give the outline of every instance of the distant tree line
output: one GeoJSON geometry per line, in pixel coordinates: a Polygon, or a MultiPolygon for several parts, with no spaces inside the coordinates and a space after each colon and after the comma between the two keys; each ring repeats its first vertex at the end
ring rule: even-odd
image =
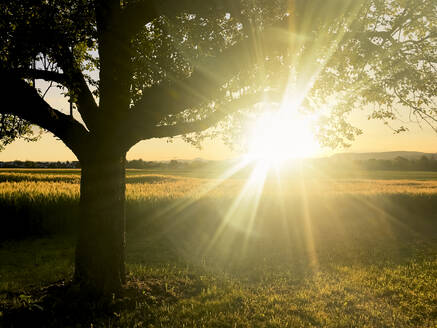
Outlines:
{"type": "Polygon", "coordinates": [[[423,156],[417,159],[408,159],[400,156],[391,160],[375,159],[362,160],[358,160],[354,161],[355,165],[362,169],[367,170],[401,170],[424,171],[437,171],[437,158],[431,157],[423,156]]]}
{"type": "MultiPolygon", "coordinates": [[[[341,160],[330,158],[308,159],[303,161],[308,165],[321,168],[326,168],[351,167],[364,170],[389,170],[412,171],[437,171],[437,157],[431,157],[423,156],[419,158],[407,158],[399,156],[393,159],[378,159],[356,160],[341,160]]],[[[150,161],[145,161],[141,159],[126,161],[126,168],[131,169],[174,170],[219,169],[225,169],[232,165],[233,161],[208,161],[199,159],[191,160],[150,161]]],[[[77,161],[38,162],[30,161],[21,161],[17,160],[8,162],[0,162],[0,167],[5,168],[80,168],[80,163],[77,161]]],[[[290,166],[293,166],[290,161],[290,166]]]]}
{"type": "MultiPolygon", "coordinates": [[[[141,159],[136,159],[126,162],[126,168],[133,169],[185,169],[190,170],[210,166],[215,162],[197,159],[189,161],[187,160],[154,161],[145,161],[141,159]]],[[[59,168],[81,168],[79,161],[58,161],[54,162],[30,161],[26,161],[14,160],[16,161],[0,162],[0,168],[48,168],[52,169],[59,168]]]]}
{"type": "Polygon", "coordinates": [[[77,161],[60,161],[52,162],[46,161],[48,162],[36,161],[26,161],[14,160],[16,161],[0,162],[0,167],[5,168],[49,168],[53,169],[58,168],[80,168],[80,163],[77,161]]]}
{"type": "Polygon", "coordinates": [[[141,159],[137,159],[135,160],[131,160],[126,162],[126,168],[131,169],[185,169],[189,170],[192,169],[196,169],[205,167],[210,166],[213,161],[207,161],[199,159],[191,160],[181,160],[159,161],[145,161],[141,159]]]}

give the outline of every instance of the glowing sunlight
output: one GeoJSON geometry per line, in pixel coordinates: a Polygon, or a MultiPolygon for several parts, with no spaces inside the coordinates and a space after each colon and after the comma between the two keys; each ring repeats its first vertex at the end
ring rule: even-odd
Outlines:
{"type": "Polygon", "coordinates": [[[259,117],[250,128],[247,158],[253,161],[260,161],[271,164],[277,164],[285,160],[296,158],[302,158],[314,156],[320,151],[319,145],[315,139],[313,132],[311,117],[305,116],[295,112],[297,111],[281,110],[277,112],[266,112],[259,117]]]}

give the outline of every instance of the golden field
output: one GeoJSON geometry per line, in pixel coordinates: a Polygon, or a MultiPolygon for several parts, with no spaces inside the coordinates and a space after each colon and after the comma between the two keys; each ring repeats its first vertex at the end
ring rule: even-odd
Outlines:
{"type": "MultiPolygon", "coordinates": [[[[307,179],[300,177],[284,180],[278,180],[270,176],[266,181],[258,181],[252,182],[255,188],[262,184],[264,194],[275,195],[280,191],[288,195],[303,193],[315,195],[344,193],[350,194],[437,194],[437,180],[392,179],[388,180],[378,179],[345,179],[317,178],[307,179]]],[[[235,197],[250,181],[241,178],[217,179],[208,179],[156,174],[132,174],[127,177],[126,195],[128,200],[144,200],[210,197],[235,197]]],[[[9,173],[0,172],[0,196],[5,197],[20,197],[20,194],[25,194],[29,197],[66,197],[77,198],[79,194],[80,175],[54,174],[9,173]]]]}
{"type": "MultiPolygon", "coordinates": [[[[126,260],[129,273],[128,285],[142,291],[123,307],[115,307],[110,316],[92,324],[97,327],[233,327],[437,327],[437,210],[437,180],[433,172],[358,172],[330,175],[288,174],[279,179],[276,173],[239,176],[221,179],[204,174],[169,172],[148,172],[131,170],[127,172],[126,212],[127,220],[127,249],[126,260]]],[[[37,317],[39,307],[51,306],[40,292],[45,286],[70,280],[73,271],[75,222],[79,214],[79,171],[3,170],[0,174],[0,206],[2,218],[0,253],[0,325],[2,311],[6,320],[14,320],[13,312],[37,317]]]]}

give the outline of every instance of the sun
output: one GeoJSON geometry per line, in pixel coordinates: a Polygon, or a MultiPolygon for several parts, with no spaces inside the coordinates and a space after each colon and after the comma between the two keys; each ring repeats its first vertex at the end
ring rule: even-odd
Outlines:
{"type": "Polygon", "coordinates": [[[247,159],[254,161],[261,161],[267,163],[280,163],[286,160],[293,159],[304,158],[314,156],[320,151],[320,147],[315,138],[312,127],[312,121],[310,117],[293,112],[282,110],[277,112],[266,112],[259,117],[250,128],[248,146],[247,159]]]}

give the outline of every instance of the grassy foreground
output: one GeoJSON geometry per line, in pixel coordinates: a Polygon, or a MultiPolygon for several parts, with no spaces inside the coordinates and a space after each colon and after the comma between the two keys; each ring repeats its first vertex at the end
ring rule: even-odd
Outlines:
{"type": "Polygon", "coordinates": [[[62,287],[72,275],[74,250],[74,217],[77,213],[78,191],[78,178],[70,174],[34,174],[30,172],[0,172],[0,200],[3,224],[15,238],[4,238],[0,248],[0,326],[167,327],[437,327],[437,216],[434,209],[437,202],[437,181],[430,179],[340,179],[314,180],[290,178],[279,183],[272,176],[263,182],[261,178],[218,180],[139,173],[129,175],[127,191],[128,241],[127,258],[129,277],[124,296],[103,306],[82,301],[72,305],[75,291],[62,287]],[[15,220],[21,224],[15,225],[7,222],[15,220]],[[27,238],[17,239],[21,232],[27,238]],[[34,228],[41,232],[33,236],[34,228]]]}

